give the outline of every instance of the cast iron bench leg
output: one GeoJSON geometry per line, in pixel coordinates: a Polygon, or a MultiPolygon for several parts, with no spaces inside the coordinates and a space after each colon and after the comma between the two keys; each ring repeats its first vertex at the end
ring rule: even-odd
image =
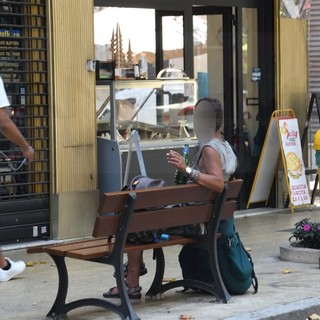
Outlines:
{"type": "Polygon", "coordinates": [[[162,292],[161,287],[162,289],[162,284],[164,275],[165,267],[165,260],[162,248],[155,248],[153,252],[153,259],[156,260],[156,269],[154,278],[152,283],[149,289],[146,294],[147,298],[152,298],[156,297],[156,295],[162,292]]]}
{"type": "Polygon", "coordinates": [[[115,259],[119,261],[117,262],[119,263],[115,263],[114,268],[115,268],[116,282],[121,301],[121,303],[118,307],[118,309],[123,315],[127,315],[124,319],[136,320],[140,320],[140,317],[138,317],[133,308],[128,295],[127,291],[127,287],[125,283],[124,276],[123,265],[123,261],[122,257],[119,259],[115,259]]]}
{"type": "Polygon", "coordinates": [[[47,317],[56,320],[61,319],[65,319],[67,313],[72,310],[78,308],[85,306],[95,306],[110,310],[120,315],[121,319],[130,320],[141,320],[134,311],[128,296],[123,278],[123,271],[118,273],[121,274],[122,272],[122,280],[118,281],[117,280],[117,284],[122,301],[121,305],[117,305],[103,299],[91,298],[77,300],[66,304],[66,299],[68,291],[68,274],[65,262],[65,257],[53,255],[50,255],[54,261],[56,265],[59,279],[59,283],[57,295],[54,303],[51,309],[47,315],[47,317]]]}
{"type": "MultiPolygon", "coordinates": [[[[153,298],[162,293],[171,289],[179,287],[191,287],[198,289],[203,290],[215,296],[217,301],[221,301],[225,303],[230,299],[230,296],[226,289],[222,287],[221,282],[218,281],[219,277],[217,271],[212,267],[214,277],[217,281],[213,284],[205,283],[197,280],[189,279],[178,280],[164,284],[163,285],[163,280],[165,268],[165,260],[162,248],[154,249],[154,253],[153,257],[156,261],[156,270],[154,279],[149,289],[145,295],[149,298],[153,298]]],[[[209,258],[213,258],[212,256],[209,258]]]]}
{"type": "Polygon", "coordinates": [[[65,257],[61,256],[52,255],[50,254],[51,257],[54,261],[56,265],[58,273],[59,281],[58,290],[56,298],[54,303],[51,309],[47,315],[47,317],[51,317],[52,319],[56,319],[58,315],[58,317],[62,315],[62,310],[65,305],[66,298],[68,289],[68,274],[65,262],[65,257]]]}
{"type": "Polygon", "coordinates": [[[210,264],[211,269],[215,283],[215,287],[216,295],[218,299],[225,303],[227,303],[227,301],[231,299],[231,297],[229,293],[225,287],[220,272],[218,261],[217,249],[215,245],[215,249],[213,253],[211,250],[208,250],[209,255],[211,263],[210,264]]]}

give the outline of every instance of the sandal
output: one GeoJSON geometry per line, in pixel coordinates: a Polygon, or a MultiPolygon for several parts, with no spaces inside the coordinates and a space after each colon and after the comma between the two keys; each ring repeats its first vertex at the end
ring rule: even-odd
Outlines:
{"type": "MultiPolygon", "coordinates": [[[[129,299],[141,299],[141,292],[142,288],[140,286],[136,286],[131,288],[127,287],[127,291],[128,293],[129,299]]],[[[104,292],[103,295],[104,298],[121,298],[117,289],[116,292],[114,292],[117,287],[112,287],[114,288],[110,288],[108,292],[104,292]]]]}
{"type": "MultiPolygon", "coordinates": [[[[145,264],[143,261],[141,264],[140,272],[140,276],[142,276],[148,273],[148,271],[146,267],[145,268],[145,264]]],[[[128,262],[127,262],[123,265],[124,271],[124,278],[128,277],[127,276],[128,268],[128,262]]],[[[115,273],[113,275],[115,278],[115,273]]]]}

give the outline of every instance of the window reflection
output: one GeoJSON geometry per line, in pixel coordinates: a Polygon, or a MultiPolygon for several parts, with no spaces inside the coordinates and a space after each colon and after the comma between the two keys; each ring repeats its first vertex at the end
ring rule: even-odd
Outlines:
{"type": "Polygon", "coordinates": [[[287,0],[281,0],[280,5],[280,15],[281,17],[297,19],[303,18],[301,19],[307,19],[310,15],[310,9],[311,5],[310,0],[293,1],[287,0]]]}
{"type": "Polygon", "coordinates": [[[183,29],[183,16],[163,16],[162,19],[162,39],[164,67],[172,67],[172,68],[184,70],[184,60],[183,58],[184,54],[183,50],[184,46],[183,29]]]}
{"type": "Polygon", "coordinates": [[[134,129],[138,131],[141,139],[148,140],[194,138],[193,127],[193,111],[197,98],[197,86],[196,81],[188,79],[184,80],[179,80],[135,81],[117,81],[115,88],[115,105],[111,106],[108,92],[110,92],[108,86],[97,86],[97,115],[99,135],[110,134],[110,112],[113,107],[116,117],[117,139],[124,142],[129,137],[128,132],[134,129]]]}
{"type": "Polygon", "coordinates": [[[155,10],[146,9],[104,7],[95,7],[94,24],[95,59],[101,61],[111,60],[115,62],[116,69],[116,81],[114,85],[114,104],[110,98],[111,93],[109,85],[96,85],[96,104],[98,135],[113,136],[123,144],[127,143],[131,130],[138,130],[141,141],[158,140],[190,139],[194,138],[193,127],[193,107],[197,100],[197,83],[186,75],[184,71],[184,58],[183,16],[162,16],[162,41],[164,69],[156,76],[155,67],[155,10]],[[151,81],[137,81],[130,74],[130,67],[133,71],[135,64],[139,65],[140,76],[151,81]],[[116,132],[111,132],[112,122],[111,111],[113,111],[116,132]],[[117,68],[121,68],[121,72],[117,72],[117,68]],[[127,81],[118,81],[123,79],[127,81]]]}
{"type": "Polygon", "coordinates": [[[243,76],[243,117],[245,140],[248,153],[257,156],[260,152],[260,146],[257,145],[257,136],[259,122],[258,107],[259,100],[258,89],[258,84],[261,78],[254,78],[254,70],[260,70],[258,62],[258,54],[257,9],[245,8],[242,11],[243,20],[242,37],[243,76]]]}
{"type": "MultiPolygon", "coordinates": [[[[115,7],[95,7],[94,20],[94,32],[95,54],[95,59],[102,61],[114,60],[116,63],[116,68],[125,68],[134,70],[134,64],[139,64],[140,73],[147,78],[151,79],[155,79],[155,10],[151,9],[121,8],[115,7]]],[[[116,75],[121,78],[133,77],[132,72],[128,70],[116,75]]]]}
{"type": "Polygon", "coordinates": [[[215,97],[221,101],[223,101],[223,50],[222,41],[223,37],[222,22],[222,16],[218,15],[195,15],[193,18],[193,23],[194,27],[193,31],[194,41],[194,72],[195,76],[198,80],[199,94],[199,98],[210,96],[215,97]]]}

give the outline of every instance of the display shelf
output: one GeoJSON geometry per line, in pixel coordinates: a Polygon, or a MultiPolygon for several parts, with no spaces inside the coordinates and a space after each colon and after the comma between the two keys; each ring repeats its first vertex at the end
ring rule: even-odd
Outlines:
{"type": "Polygon", "coordinates": [[[98,136],[106,136],[118,141],[121,147],[128,145],[128,138],[132,130],[138,130],[142,144],[158,146],[163,144],[168,145],[175,141],[182,143],[186,140],[195,140],[193,129],[193,112],[194,106],[197,100],[197,94],[198,90],[196,81],[191,79],[183,79],[179,80],[124,80],[112,81],[106,80],[97,82],[96,93],[97,129],[98,136]]]}

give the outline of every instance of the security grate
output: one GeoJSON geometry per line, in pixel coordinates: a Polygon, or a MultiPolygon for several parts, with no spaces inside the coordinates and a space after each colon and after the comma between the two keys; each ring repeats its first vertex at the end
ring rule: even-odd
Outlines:
{"type": "Polygon", "coordinates": [[[0,194],[0,243],[37,239],[49,235],[49,223],[50,219],[49,200],[50,193],[49,186],[49,137],[47,51],[46,26],[46,0],[14,1],[0,0],[0,74],[4,81],[8,97],[11,105],[9,109],[13,120],[35,150],[35,162],[29,165],[23,165],[16,171],[23,160],[23,156],[17,147],[2,136],[0,136],[0,194]]]}

